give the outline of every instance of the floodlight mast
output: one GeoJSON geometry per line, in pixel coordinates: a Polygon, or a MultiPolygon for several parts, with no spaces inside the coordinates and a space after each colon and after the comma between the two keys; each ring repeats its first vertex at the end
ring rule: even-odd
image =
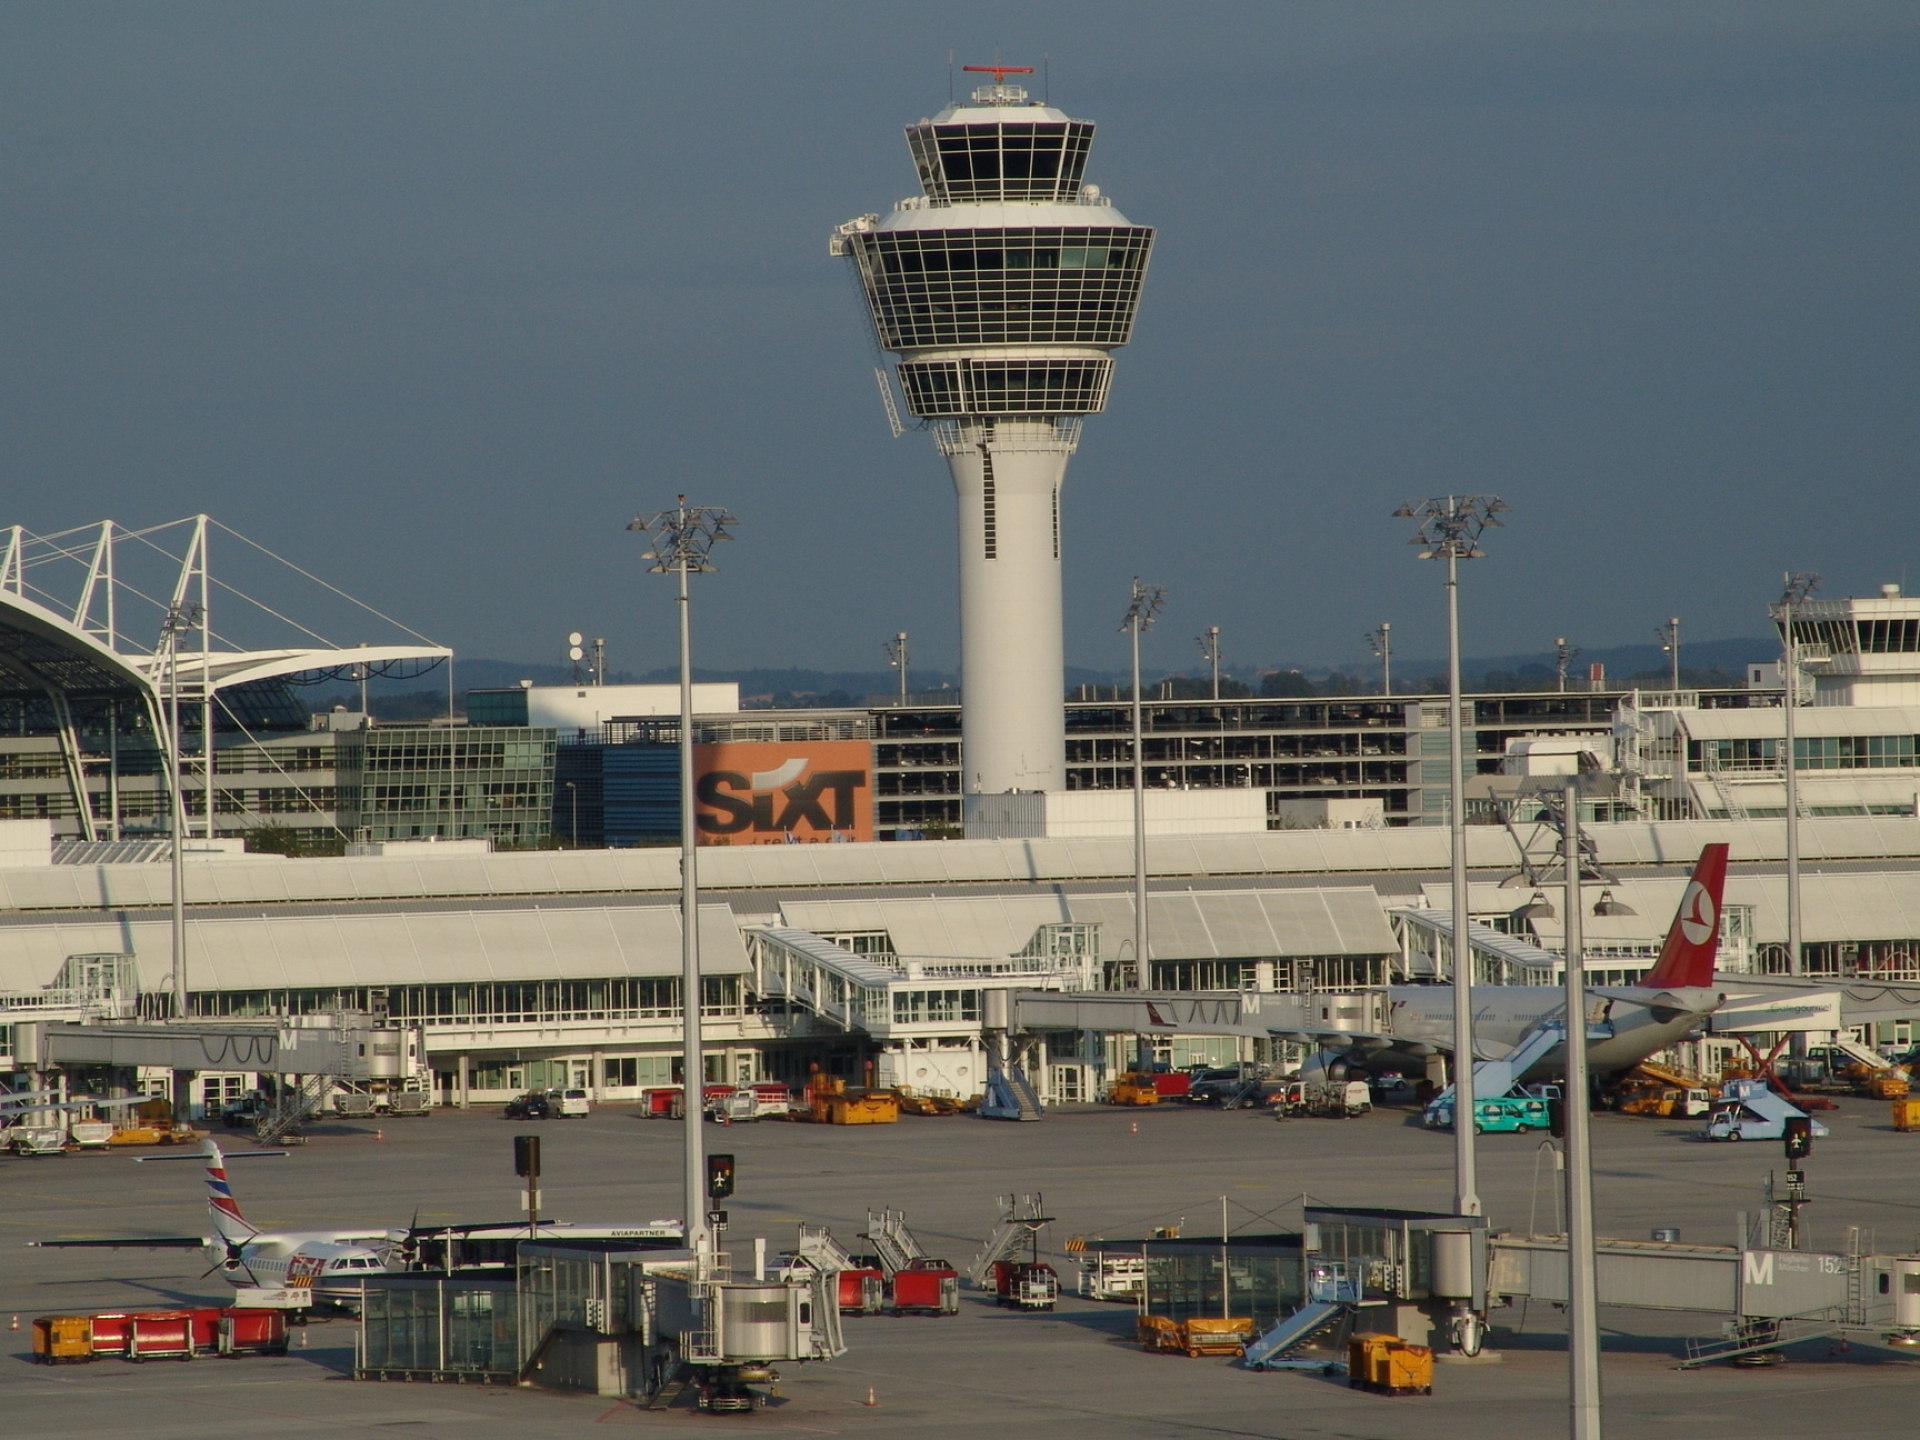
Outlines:
{"type": "Polygon", "coordinates": [[[170,803],[171,941],[175,1014],[179,1020],[188,1014],[188,985],[184,915],[184,841],[187,835],[183,789],[180,732],[179,648],[181,636],[201,626],[203,612],[198,604],[182,601],[169,605],[162,622],[161,643],[166,653],[168,686],[167,737],[167,768],[170,803]]]}
{"type": "Polygon", "coordinates": [[[1365,637],[1375,656],[1381,661],[1383,680],[1383,697],[1391,697],[1391,665],[1392,643],[1390,622],[1383,620],[1377,628],[1366,633],[1365,637]]]}
{"type": "Polygon", "coordinates": [[[1213,701],[1217,703],[1221,699],[1220,682],[1220,626],[1209,626],[1205,632],[1195,638],[1203,656],[1209,664],[1211,672],[1211,694],[1213,701]]]}
{"type": "Polygon", "coordinates": [[[1502,525],[1498,517],[1509,509],[1497,496],[1442,496],[1401,506],[1393,516],[1417,521],[1418,531],[1408,543],[1421,547],[1419,559],[1445,559],[1449,647],[1449,730],[1450,786],[1449,813],[1452,895],[1454,1018],[1453,1084],[1457,1214],[1480,1215],[1474,1137],[1472,974],[1464,821],[1464,773],[1457,570],[1459,560],[1483,557],[1478,541],[1485,529],[1502,525]]]}
{"type": "Polygon", "coordinates": [[[1066,790],[1061,490],[1086,417],[1105,410],[1117,348],[1129,343],[1155,232],[1129,222],[1084,176],[1095,126],[1030,97],[1019,81],[1031,67],[995,64],[971,67],[986,83],[905,131],[921,191],[887,213],[859,215],[836,228],[829,252],[849,262],[873,327],[874,342],[897,362],[881,383],[890,408],[896,380],[907,411],[929,432],[949,467],[958,513],[963,746],[967,794],[1066,790]]]}
{"type": "Polygon", "coordinates": [[[1134,853],[1135,923],[1135,989],[1151,989],[1152,979],[1150,964],[1150,927],[1148,922],[1140,652],[1140,634],[1151,629],[1167,593],[1164,587],[1144,584],[1136,575],[1132,581],[1129,604],[1120,629],[1130,634],[1132,683],[1131,728],[1134,853]]]}
{"type": "Polygon", "coordinates": [[[1663,651],[1669,655],[1671,671],[1671,688],[1677,697],[1680,687],[1680,617],[1670,617],[1667,621],[1655,630],[1663,651]]]}
{"type": "Polygon", "coordinates": [[[681,494],[674,509],[636,518],[627,529],[649,533],[653,545],[642,557],[652,572],[676,575],[680,662],[681,923],[682,937],[683,1087],[686,1244],[704,1258],[713,1242],[708,1224],[704,1150],[704,1068],[702,1052],[702,986],[698,922],[697,835],[694,796],[689,574],[713,572],[711,552],[716,544],[733,539],[728,530],[738,523],[726,509],[690,506],[681,494]]]}
{"type": "Polygon", "coordinates": [[[1800,841],[1798,819],[1796,712],[1799,704],[1800,658],[1794,615],[1795,609],[1806,602],[1821,581],[1821,577],[1808,571],[1786,573],[1781,598],[1776,608],[1784,637],[1783,678],[1785,807],[1786,811],[1788,956],[1789,973],[1796,976],[1803,974],[1803,954],[1800,841]]]}

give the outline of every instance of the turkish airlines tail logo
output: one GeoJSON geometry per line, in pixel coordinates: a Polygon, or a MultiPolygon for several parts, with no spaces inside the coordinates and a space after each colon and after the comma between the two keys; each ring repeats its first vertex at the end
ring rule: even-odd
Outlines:
{"type": "Polygon", "coordinates": [[[1721,907],[1729,850],[1727,843],[1706,845],[1690,879],[1656,965],[1641,980],[1639,985],[1649,989],[1702,988],[1712,985],[1719,938],[1721,907]]]}
{"type": "Polygon", "coordinates": [[[215,1230],[224,1241],[244,1242],[259,1232],[243,1216],[231,1191],[224,1164],[224,1156],[215,1142],[209,1138],[205,1145],[208,1203],[215,1230]]]}

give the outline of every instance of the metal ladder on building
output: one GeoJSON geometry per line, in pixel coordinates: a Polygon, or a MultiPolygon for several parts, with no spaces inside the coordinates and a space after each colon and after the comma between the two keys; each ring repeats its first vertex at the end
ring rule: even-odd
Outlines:
{"type": "Polygon", "coordinates": [[[1715,759],[1708,758],[1704,762],[1705,771],[1730,820],[1744,821],[1748,818],[1745,810],[1736,797],[1733,788],[1715,759]]]}
{"type": "Polygon", "coordinates": [[[872,1243],[889,1280],[898,1271],[909,1268],[913,1261],[926,1258],[926,1253],[905,1224],[904,1213],[885,1209],[877,1215],[869,1209],[867,1230],[864,1237],[872,1243]]]}
{"type": "Polygon", "coordinates": [[[1044,1214],[1041,1196],[1037,1193],[1018,1197],[1001,1197],[1002,1217],[980,1252],[969,1265],[968,1276],[976,1286],[984,1286],[992,1274],[994,1265],[1010,1259],[1020,1251],[1036,1244],[1038,1233],[1053,1218],[1044,1214]]]}

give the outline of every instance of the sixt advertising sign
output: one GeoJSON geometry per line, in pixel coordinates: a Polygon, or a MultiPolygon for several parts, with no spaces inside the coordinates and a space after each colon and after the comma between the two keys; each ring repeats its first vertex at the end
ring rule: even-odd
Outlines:
{"type": "Polygon", "coordinates": [[[826,741],[785,744],[756,742],[695,745],[695,818],[701,844],[777,844],[781,843],[873,840],[869,745],[862,741],[826,741]]]}

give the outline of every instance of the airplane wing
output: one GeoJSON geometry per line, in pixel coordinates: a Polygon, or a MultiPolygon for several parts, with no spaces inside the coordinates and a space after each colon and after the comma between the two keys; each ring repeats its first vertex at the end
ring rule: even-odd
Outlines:
{"type": "Polygon", "coordinates": [[[26,1241],[28,1248],[99,1248],[114,1249],[135,1248],[158,1249],[202,1249],[207,1247],[206,1236],[174,1236],[170,1237],[125,1237],[26,1241]]]}

